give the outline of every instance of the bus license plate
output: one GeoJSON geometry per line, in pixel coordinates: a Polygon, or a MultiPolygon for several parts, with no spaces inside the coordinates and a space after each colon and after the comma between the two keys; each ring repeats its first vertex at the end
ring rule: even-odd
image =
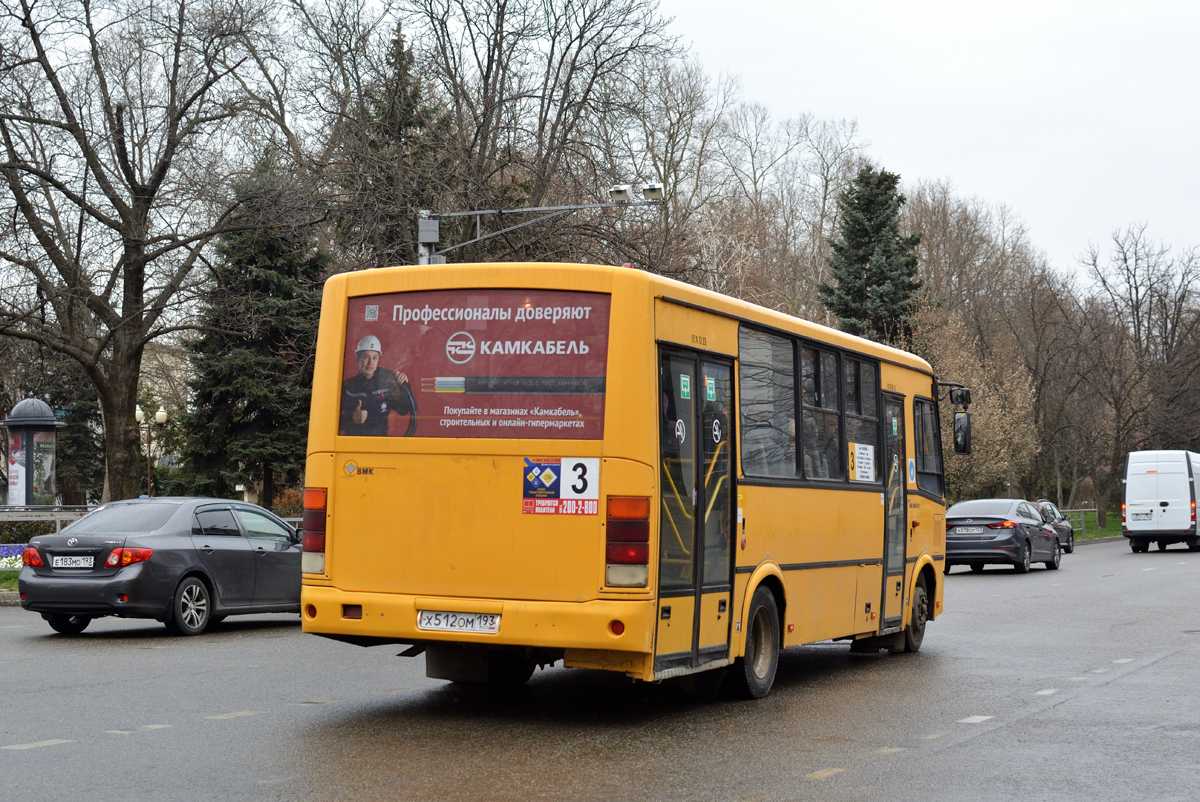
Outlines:
{"type": "Polygon", "coordinates": [[[463,613],[421,610],[418,615],[418,628],[423,630],[454,631],[495,634],[499,631],[501,616],[497,614],[463,613]]]}
{"type": "Polygon", "coordinates": [[[956,528],[956,534],[982,534],[984,528],[976,526],[961,526],[956,528]]]}
{"type": "Polygon", "coordinates": [[[1139,521],[1147,521],[1152,520],[1153,512],[1133,512],[1132,515],[1132,520],[1139,521]]]}
{"type": "Polygon", "coordinates": [[[93,556],[53,556],[51,559],[51,567],[56,568],[92,568],[94,564],[94,560],[93,556]]]}

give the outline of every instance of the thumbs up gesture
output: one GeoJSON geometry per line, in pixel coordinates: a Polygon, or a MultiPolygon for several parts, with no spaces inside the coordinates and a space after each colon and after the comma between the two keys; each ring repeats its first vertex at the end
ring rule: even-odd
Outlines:
{"type": "Polygon", "coordinates": [[[351,418],[354,424],[359,425],[363,424],[366,420],[368,416],[367,411],[362,409],[362,401],[359,400],[355,409],[351,414],[351,418]]]}

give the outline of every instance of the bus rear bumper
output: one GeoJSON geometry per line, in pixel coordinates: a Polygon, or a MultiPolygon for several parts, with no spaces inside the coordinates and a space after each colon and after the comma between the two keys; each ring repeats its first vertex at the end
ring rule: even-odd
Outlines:
{"type": "Polygon", "coordinates": [[[305,585],[302,590],[302,631],[357,643],[417,643],[440,642],[569,650],[652,653],[656,604],[654,600],[596,600],[584,602],[562,602],[434,597],[386,593],[344,591],[333,587],[305,585]],[[421,610],[461,613],[500,614],[499,631],[493,634],[419,629],[417,613],[421,610]]]}

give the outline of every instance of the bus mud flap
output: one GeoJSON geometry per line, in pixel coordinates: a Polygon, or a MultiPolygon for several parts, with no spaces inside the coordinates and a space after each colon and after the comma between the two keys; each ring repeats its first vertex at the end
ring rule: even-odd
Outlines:
{"type": "Polygon", "coordinates": [[[876,653],[885,648],[890,652],[902,651],[904,647],[904,631],[884,635],[867,637],[854,640],[851,644],[850,652],[856,654],[871,654],[876,653]]]}

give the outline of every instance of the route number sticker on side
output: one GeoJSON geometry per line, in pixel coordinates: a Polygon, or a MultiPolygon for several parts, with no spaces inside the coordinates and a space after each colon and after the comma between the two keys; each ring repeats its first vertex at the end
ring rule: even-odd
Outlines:
{"type": "Polygon", "coordinates": [[[600,458],[524,458],[523,463],[523,514],[598,515],[600,458]]]}

